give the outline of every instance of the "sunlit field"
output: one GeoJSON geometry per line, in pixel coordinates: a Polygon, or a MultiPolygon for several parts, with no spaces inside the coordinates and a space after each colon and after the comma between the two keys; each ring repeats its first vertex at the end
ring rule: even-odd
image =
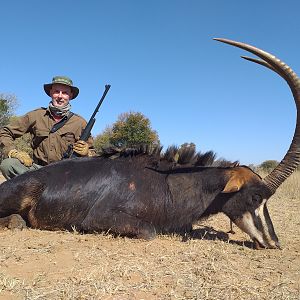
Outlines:
{"type": "Polygon", "coordinates": [[[185,241],[179,236],[160,236],[151,241],[144,241],[105,235],[88,234],[82,235],[75,232],[52,232],[28,229],[21,231],[0,230],[0,299],[252,299],[300,299],[300,172],[296,172],[281,186],[269,202],[269,210],[283,250],[254,250],[249,237],[234,226],[235,234],[228,234],[229,222],[227,217],[220,214],[201,222],[195,226],[193,238],[185,241]]]}

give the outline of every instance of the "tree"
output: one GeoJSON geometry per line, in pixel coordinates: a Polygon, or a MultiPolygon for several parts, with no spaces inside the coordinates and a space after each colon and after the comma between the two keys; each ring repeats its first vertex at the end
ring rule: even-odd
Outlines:
{"type": "MultiPolygon", "coordinates": [[[[10,119],[13,115],[18,103],[17,99],[15,95],[9,94],[0,93],[0,127],[2,127],[8,124],[10,119]]],[[[3,155],[2,150],[0,147],[0,160],[1,162],[3,155]]]]}
{"type": "Polygon", "coordinates": [[[97,153],[100,153],[102,147],[110,145],[120,148],[131,147],[135,147],[139,145],[144,144],[152,145],[159,144],[159,138],[157,132],[151,128],[150,120],[141,113],[137,112],[128,112],[122,114],[118,116],[118,120],[110,126],[106,127],[104,131],[95,138],[95,148],[97,153]]]}
{"type": "Polygon", "coordinates": [[[17,105],[17,99],[15,95],[9,94],[0,93],[0,127],[2,127],[8,124],[9,120],[13,115],[17,105]]]}
{"type": "Polygon", "coordinates": [[[99,154],[102,152],[102,148],[107,146],[111,145],[110,139],[112,134],[112,128],[111,126],[107,126],[103,131],[101,134],[97,135],[95,139],[94,140],[94,147],[97,153],[99,154]]]}
{"type": "MultiPolygon", "coordinates": [[[[12,120],[17,117],[14,115],[16,107],[18,106],[18,101],[15,95],[11,94],[8,94],[0,93],[0,127],[6,126],[12,120]]],[[[16,148],[19,150],[25,151],[30,154],[32,154],[32,150],[30,144],[31,139],[29,134],[26,134],[21,137],[16,139],[15,142],[16,148]]],[[[2,157],[2,149],[0,149],[0,161],[2,157]]]]}
{"type": "Polygon", "coordinates": [[[269,172],[271,172],[279,163],[278,161],[274,160],[267,160],[262,163],[261,163],[259,167],[264,171],[269,172]]]}

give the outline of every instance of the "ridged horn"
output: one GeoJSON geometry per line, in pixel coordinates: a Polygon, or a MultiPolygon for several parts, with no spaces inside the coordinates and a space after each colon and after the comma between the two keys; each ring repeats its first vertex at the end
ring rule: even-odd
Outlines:
{"type": "Polygon", "coordinates": [[[243,57],[243,58],[262,65],[274,71],[282,77],[288,84],[292,92],[297,110],[297,118],[295,132],[290,146],[284,157],[275,169],[263,179],[264,182],[273,195],[277,189],[296,169],[300,162],[300,79],[292,69],[285,63],[281,61],[273,55],[267,52],[248,44],[220,38],[215,38],[215,40],[240,48],[252,53],[262,59],[262,60],[243,57]]]}

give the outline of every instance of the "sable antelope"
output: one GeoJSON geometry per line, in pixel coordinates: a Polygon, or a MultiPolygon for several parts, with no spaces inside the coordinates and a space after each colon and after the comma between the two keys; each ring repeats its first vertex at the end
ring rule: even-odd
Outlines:
{"type": "MultiPolygon", "coordinates": [[[[268,200],[296,168],[300,160],[299,140],[300,136],[298,113],[296,129],[291,145],[285,156],[279,164],[268,176],[263,179],[246,166],[218,167],[198,166],[197,161],[191,166],[177,166],[164,161],[156,152],[151,155],[125,155],[113,160],[106,157],[86,158],[75,158],[59,162],[29,173],[21,175],[0,185],[0,214],[2,226],[19,227],[25,226],[25,221],[30,227],[51,230],[70,229],[74,227],[81,232],[92,232],[109,231],[113,233],[147,239],[154,238],[157,233],[179,232],[188,230],[193,224],[203,217],[220,212],[224,213],[239,227],[250,236],[257,248],[280,248],[267,207],[268,200]]],[[[290,86],[298,111],[300,102],[300,80],[291,68],[271,54],[250,45],[225,39],[215,39],[253,53],[261,59],[248,59],[267,67],[279,74],[290,86]]]]}

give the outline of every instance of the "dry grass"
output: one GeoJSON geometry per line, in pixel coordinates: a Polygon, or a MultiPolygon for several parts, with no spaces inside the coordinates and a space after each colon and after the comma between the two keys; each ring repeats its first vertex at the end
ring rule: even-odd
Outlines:
{"type": "Polygon", "coordinates": [[[236,235],[228,235],[229,223],[225,216],[219,215],[200,223],[195,229],[195,237],[183,243],[179,236],[161,236],[151,242],[121,238],[114,238],[104,235],[81,235],[77,233],[28,230],[12,232],[8,230],[0,232],[0,299],[144,299],[291,299],[300,299],[300,220],[299,216],[300,206],[300,176],[299,171],[288,179],[269,203],[272,219],[283,248],[283,250],[253,250],[247,236],[235,227],[236,235]]]}

